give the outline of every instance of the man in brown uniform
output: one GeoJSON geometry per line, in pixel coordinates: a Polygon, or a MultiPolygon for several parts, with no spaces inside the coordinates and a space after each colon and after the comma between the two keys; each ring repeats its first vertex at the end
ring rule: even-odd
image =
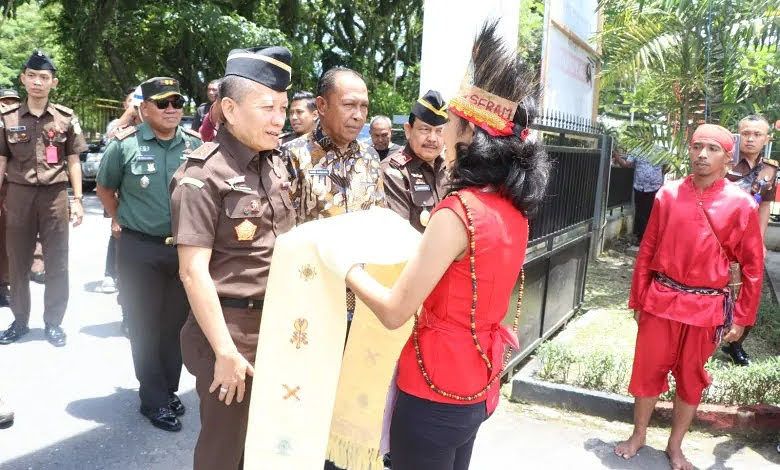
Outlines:
{"type": "Polygon", "coordinates": [[[284,47],[271,47],[263,49],[233,50],[228,56],[225,76],[220,85],[223,122],[213,142],[208,142],[192,153],[170,182],[173,238],[178,247],[181,277],[191,305],[191,313],[181,333],[182,354],[186,367],[196,378],[196,387],[200,400],[201,430],[195,450],[194,469],[235,469],[241,467],[248,419],[249,399],[261,314],[273,248],[277,236],[291,229],[295,223],[295,213],[288,193],[289,179],[285,165],[276,147],[285,120],[288,101],[286,92],[291,76],[291,53],[284,47]]]}
{"type": "Polygon", "coordinates": [[[70,108],[50,103],[48,97],[50,90],[57,85],[56,70],[51,60],[40,51],[35,51],[28,60],[20,77],[28,95],[25,102],[0,111],[2,122],[0,130],[0,186],[3,173],[9,187],[6,201],[7,219],[6,235],[10,269],[12,309],[15,319],[11,326],[0,335],[0,344],[11,344],[29,331],[30,304],[29,273],[35,247],[36,234],[40,234],[47,272],[44,299],[45,336],[53,346],[64,346],[67,338],[60,326],[66,310],[68,298],[68,205],[67,184],[69,179],[74,196],[69,210],[75,227],[81,223],[83,216],[80,161],[79,154],[87,149],[77,118],[70,108]]]}
{"type": "Polygon", "coordinates": [[[423,233],[433,208],[446,194],[446,170],[442,154],[444,143],[442,136],[444,125],[448,121],[445,103],[438,91],[430,90],[413,105],[408,122],[404,126],[407,143],[403,149],[381,162],[385,183],[385,191],[390,209],[409,220],[414,228],[423,233]]]}
{"type": "MultiPolygon", "coordinates": [[[[741,188],[753,196],[759,205],[758,209],[761,234],[764,235],[768,226],[771,204],[775,199],[778,170],[778,161],[763,157],[763,151],[771,136],[769,123],[765,117],[758,115],[748,115],[739,122],[738,131],[740,135],[740,161],[727,174],[727,179],[738,184],[741,188]]],[[[722,348],[732,359],[735,364],[746,366],[750,364],[750,357],[744,350],[742,345],[752,328],[748,325],[739,339],[722,348]]]]}
{"type": "MultiPolygon", "coordinates": [[[[10,306],[10,283],[8,261],[5,232],[6,222],[6,217],[5,210],[3,206],[7,191],[7,185],[3,185],[0,189],[0,307],[10,306]]],[[[10,88],[5,89],[0,89],[0,107],[5,106],[11,106],[20,103],[21,99],[15,89],[10,88]]]]}

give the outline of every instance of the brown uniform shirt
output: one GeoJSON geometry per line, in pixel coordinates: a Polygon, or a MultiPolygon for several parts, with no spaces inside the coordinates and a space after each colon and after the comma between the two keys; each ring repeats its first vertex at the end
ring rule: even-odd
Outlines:
{"type": "Polygon", "coordinates": [[[367,209],[373,206],[386,207],[379,158],[375,150],[364,143],[354,140],[343,154],[329,139],[319,126],[315,131],[292,141],[283,148],[286,160],[295,176],[291,191],[291,196],[295,204],[299,223],[353,211],[367,209]]]}
{"type": "Polygon", "coordinates": [[[752,195],[760,194],[761,202],[770,202],[775,200],[776,188],[776,182],[778,174],[778,162],[770,159],[759,158],[757,163],[752,169],[746,159],[741,159],[737,165],[727,173],[727,179],[738,184],[742,189],[752,195]]]}
{"type": "Polygon", "coordinates": [[[295,214],[289,194],[289,177],[279,151],[270,151],[257,154],[242,144],[223,127],[218,132],[214,142],[205,143],[191,154],[174,176],[170,186],[171,195],[172,230],[174,243],[208,248],[212,249],[209,271],[219,296],[225,297],[258,299],[264,297],[273,249],[277,236],[291,229],[295,223],[295,214]]]}
{"type": "Polygon", "coordinates": [[[71,109],[60,105],[49,103],[41,117],[31,114],[26,101],[18,105],[0,108],[0,155],[8,158],[6,173],[6,181],[13,183],[27,185],[49,185],[68,182],[67,165],[67,157],[87,150],[87,146],[81,131],[77,118],[71,109]],[[52,161],[47,160],[47,149],[49,145],[53,147],[48,156],[52,161]]]}
{"type": "Polygon", "coordinates": [[[381,163],[385,185],[385,191],[389,207],[404,218],[408,219],[413,227],[422,233],[433,208],[447,193],[447,174],[443,157],[437,157],[433,166],[420,159],[407,144],[401,151],[391,155],[381,163]]]}

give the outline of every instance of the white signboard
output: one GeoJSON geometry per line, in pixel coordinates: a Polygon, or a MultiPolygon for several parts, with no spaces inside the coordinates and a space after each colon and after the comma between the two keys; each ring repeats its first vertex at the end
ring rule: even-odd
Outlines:
{"type": "Polygon", "coordinates": [[[597,0],[547,0],[545,14],[545,29],[543,43],[542,85],[543,95],[542,104],[545,109],[558,111],[589,119],[595,118],[597,95],[597,79],[599,58],[598,47],[594,38],[599,28],[599,15],[597,9],[597,0]]]}
{"type": "Polygon", "coordinates": [[[467,70],[474,38],[486,20],[496,18],[500,19],[499,32],[510,47],[516,47],[518,36],[520,0],[425,0],[424,7],[423,31],[420,78],[420,96],[431,89],[439,91],[445,100],[449,100],[458,90],[467,70]]]}

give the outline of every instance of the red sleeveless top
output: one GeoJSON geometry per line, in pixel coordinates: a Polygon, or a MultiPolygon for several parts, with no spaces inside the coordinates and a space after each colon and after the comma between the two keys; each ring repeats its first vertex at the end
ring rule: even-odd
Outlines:
{"type": "MultiPolygon", "coordinates": [[[[468,396],[479,392],[502,367],[506,345],[516,341],[510,329],[501,324],[506,315],[511,294],[523,265],[528,239],[528,220],[508,199],[495,192],[469,188],[461,191],[472,214],[475,231],[475,261],[477,280],[476,330],[479,343],[493,364],[493,374],[489,373],[487,366],[477,351],[472,338],[470,320],[472,289],[469,249],[463,258],[452,263],[422,305],[418,326],[419,347],[428,375],[437,387],[457,395],[468,396]]],[[[447,398],[430,389],[419,368],[411,336],[400,354],[397,384],[400,390],[417,397],[441,403],[470,404],[487,400],[488,413],[492,413],[498,402],[500,385],[496,383],[482,396],[470,402],[447,398]]],[[[441,201],[432,212],[448,209],[456,213],[467,229],[469,223],[459,198],[451,196],[441,201]]]]}

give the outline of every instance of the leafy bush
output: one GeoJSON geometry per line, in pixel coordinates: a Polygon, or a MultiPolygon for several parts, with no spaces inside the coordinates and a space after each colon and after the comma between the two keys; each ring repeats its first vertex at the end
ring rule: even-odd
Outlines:
{"type": "MultiPolygon", "coordinates": [[[[601,350],[596,350],[585,353],[575,353],[570,346],[554,341],[550,341],[541,345],[537,353],[542,366],[537,374],[538,378],[552,382],[572,385],[594,390],[604,391],[626,395],[631,372],[632,358],[601,350]]],[[[702,402],[729,405],[780,404],[780,356],[755,362],[748,367],[740,367],[711,358],[705,366],[713,378],[713,384],[703,393],[702,402]]],[[[669,374],[669,391],[661,395],[662,400],[672,400],[675,392],[674,378],[669,374]]]]}

